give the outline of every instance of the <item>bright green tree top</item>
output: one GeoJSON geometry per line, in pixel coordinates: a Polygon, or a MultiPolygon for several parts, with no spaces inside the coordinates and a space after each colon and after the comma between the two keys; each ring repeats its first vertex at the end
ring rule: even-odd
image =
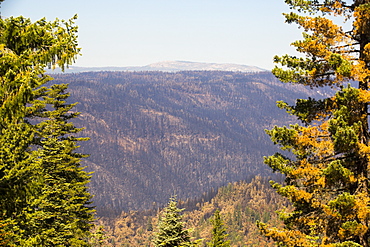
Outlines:
{"type": "Polygon", "coordinates": [[[212,237],[211,241],[206,244],[210,247],[229,247],[230,245],[230,241],[226,239],[228,235],[225,228],[220,215],[220,211],[217,209],[215,212],[211,221],[213,225],[212,232],[212,237]]]}
{"type": "Polygon", "coordinates": [[[168,247],[187,246],[191,246],[191,243],[189,235],[189,230],[184,228],[184,222],[182,222],[182,217],[181,212],[184,210],[177,207],[177,201],[175,197],[171,197],[169,202],[159,219],[158,228],[157,232],[155,234],[154,245],[157,247],[168,247]]]}
{"type": "Polygon", "coordinates": [[[75,17],[68,21],[59,21],[49,22],[44,19],[35,22],[23,17],[12,17],[0,20],[0,119],[0,195],[0,241],[10,246],[87,246],[87,237],[93,218],[93,211],[89,205],[91,197],[86,186],[91,177],[80,167],[80,159],[86,156],[76,153],[77,141],[85,140],[74,136],[79,130],[69,121],[78,115],[71,110],[75,104],[67,104],[66,85],[44,86],[52,78],[44,74],[47,66],[53,67],[57,65],[63,69],[71,63],[79,53],[79,49],[77,45],[77,28],[74,24],[75,17]]]}

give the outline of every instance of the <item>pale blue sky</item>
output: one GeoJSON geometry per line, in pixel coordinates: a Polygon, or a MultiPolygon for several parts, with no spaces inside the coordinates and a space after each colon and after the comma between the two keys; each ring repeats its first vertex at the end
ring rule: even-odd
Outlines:
{"type": "Polygon", "coordinates": [[[49,20],[53,20],[57,17],[61,19],[68,19],[77,13],[79,17],[77,21],[79,28],[79,44],[82,49],[82,55],[77,59],[76,66],[143,66],[151,63],[174,60],[199,62],[232,63],[258,66],[267,69],[273,68],[272,57],[277,54],[281,55],[295,51],[288,44],[301,37],[300,32],[295,25],[285,24],[282,12],[288,12],[289,8],[285,5],[283,0],[266,0],[262,1],[250,0],[115,0],[98,1],[94,0],[65,0],[61,1],[41,0],[6,0],[1,7],[1,14],[5,17],[22,15],[35,20],[45,17],[49,20]]]}

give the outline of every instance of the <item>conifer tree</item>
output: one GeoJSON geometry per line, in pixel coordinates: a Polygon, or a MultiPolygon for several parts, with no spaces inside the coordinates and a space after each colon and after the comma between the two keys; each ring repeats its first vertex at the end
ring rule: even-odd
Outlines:
{"type": "Polygon", "coordinates": [[[75,246],[84,246],[85,233],[90,229],[90,223],[92,220],[92,208],[88,206],[91,197],[87,190],[86,185],[90,178],[86,172],[84,172],[80,166],[80,159],[86,156],[75,152],[77,147],[75,142],[86,140],[85,138],[78,138],[71,134],[79,132],[82,129],[77,129],[69,120],[74,118],[79,114],[71,111],[75,104],[68,104],[64,101],[70,95],[65,92],[67,85],[64,84],[60,85],[52,85],[47,91],[47,95],[43,97],[43,102],[48,105],[48,110],[36,114],[44,120],[34,125],[36,128],[35,141],[40,148],[38,152],[38,161],[40,166],[39,177],[39,183],[37,187],[37,197],[30,202],[32,208],[38,208],[30,214],[27,223],[38,226],[36,230],[28,234],[27,242],[34,237],[36,237],[41,246],[50,246],[57,245],[66,246],[70,245],[75,246]]]}
{"type": "Polygon", "coordinates": [[[212,219],[211,220],[213,226],[212,231],[212,237],[211,241],[206,244],[210,247],[229,247],[230,245],[230,241],[226,239],[228,235],[225,228],[220,215],[220,211],[217,209],[214,214],[212,219]]]}
{"type": "Polygon", "coordinates": [[[73,106],[65,103],[68,94],[64,93],[66,85],[44,86],[52,78],[44,74],[44,68],[58,65],[62,70],[74,60],[79,51],[77,44],[77,28],[74,24],[75,17],[68,21],[59,21],[49,22],[44,19],[32,23],[29,19],[22,17],[11,17],[6,19],[0,19],[0,119],[0,192],[0,216],[3,235],[7,246],[86,246],[85,236],[88,232],[92,218],[92,210],[88,205],[91,197],[86,190],[86,184],[89,180],[89,175],[80,168],[80,158],[85,157],[76,152],[76,142],[82,140],[73,136],[78,131],[69,120],[78,115],[70,112],[73,106]]]}
{"type": "Polygon", "coordinates": [[[284,127],[275,127],[267,132],[274,143],[280,145],[282,150],[289,151],[291,155],[278,154],[265,158],[265,162],[275,171],[286,175],[285,184],[272,183],[277,192],[291,201],[294,208],[292,212],[282,211],[280,215],[285,224],[285,228],[277,229],[262,223],[258,224],[263,233],[276,241],[279,246],[370,246],[370,228],[369,161],[370,157],[368,115],[370,67],[370,1],[366,0],[343,1],[333,0],[285,0],[293,12],[285,14],[286,22],[296,24],[304,30],[303,39],[292,44],[307,57],[299,57],[286,55],[281,57],[276,56],[274,60],[281,65],[272,71],[283,82],[303,84],[312,88],[326,86],[331,86],[336,89],[335,95],[324,99],[298,99],[293,107],[284,102],[278,102],[279,107],[296,116],[303,123],[284,127]],[[358,86],[352,88],[349,82],[358,86]]]}
{"type": "Polygon", "coordinates": [[[177,202],[176,197],[171,197],[169,202],[159,219],[157,232],[155,234],[154,245],[157,247],[168,247],[193,246],[190,240],[189,234],[189,230],[184,229],[184,224],[182,221],[182,217],[181,212],[184,210],[177,207],[177,202]]]}

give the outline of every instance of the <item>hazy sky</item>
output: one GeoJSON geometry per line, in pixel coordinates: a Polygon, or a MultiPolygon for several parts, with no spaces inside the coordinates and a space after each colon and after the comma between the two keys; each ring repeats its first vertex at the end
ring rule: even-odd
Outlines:
{"type": "Polygon", "coordinates": [[[174,60],[199,62],[232,63],[258,66],[267,69],[273,68],[272,58],[275,54],[281,55],[295,50],[288,44],[301,37],[300,32],[295,25],[285,24],[281,13],[290,11],[283,0],[266,0],[262,1],[250,0],[129,0],[65,0],[61,1],[41,0],[6,0],[1,7],[1,15],[6,17],[23,15],[30,18],[34,21],[43,17],[53,21],[56,17],[63,19],[68,19],[77,13],[79,17],[77,21],[79,28],[79,44],[82,49],[82,55],[77,59],[76,66],[143,66],[151,63],[174,60]]]}

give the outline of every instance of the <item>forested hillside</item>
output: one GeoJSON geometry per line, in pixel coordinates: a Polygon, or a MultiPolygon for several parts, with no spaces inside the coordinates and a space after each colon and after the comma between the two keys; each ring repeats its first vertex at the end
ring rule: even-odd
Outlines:
{"type": "MultiPolygon", "coordinates": [[[[201,239],[199,246],[208,246],[205,244],[211,240],[212,226],[211,219],[215,211],[218,209],[228,235],[227,240],[229,240],[231,246],[275,246],[273,242],[260,234],[256,224],[257,220],[271,224],[275,226],[281,226],[282,224],[275,211],[285,207],[290,207],[289,203],[272,189],[268,182],[268,178],[263,178],[257,176],[248,182],[244,181],[229,184],[214,192],[212,196],[206,194],[202,197],[195,200],[180,201],[177,207],[184,209],[183,216],[184,227],[191,230],[191,240],[201,239]]],[[[154,246],[153,241],[155,234],[158,229],[158,218],[162,210],[148,210],[144,211],[136,211],[124,212],[117,218],[108,220],[104,218],[99,221],[104,226],[106,239],[103,246],[154,246]]]]}
{"type": "MultiPolygon", "coordinates": [[[[276,124],[281,125],[290,123],[291,119],[275,107],[277,99],[291,102],[296,98],[307,98],[308,90],[303,87],[282,84],[269,73],[245,73],[214,71],[185,71],[176,73],[154,72],[93,72],[59,75],[55,76],[55,83],[70,83],[71,101],[81,102],[75,109],[82,113],[76,124],[85,127],[84,135],[90,137],[91,141],[81,144],[83,152],[91,154],[86,163],[88,169],[95,172],[90,185],[99,213],[107,215],[110,211],[119,213],[123,210],[133,210],[146,209],[165,204],[169,197],[175,193],[182,199],[196,197],[209,190],[226,184],[230,182],[242,180],[257,174],[270,175],[270,170],[263,163],[262,156],[274,153],[275,148],[263,130],[276,124]]],[[[314,95],[310,91],[310,96],[321,97],[319,93],[314,95]]]]}

